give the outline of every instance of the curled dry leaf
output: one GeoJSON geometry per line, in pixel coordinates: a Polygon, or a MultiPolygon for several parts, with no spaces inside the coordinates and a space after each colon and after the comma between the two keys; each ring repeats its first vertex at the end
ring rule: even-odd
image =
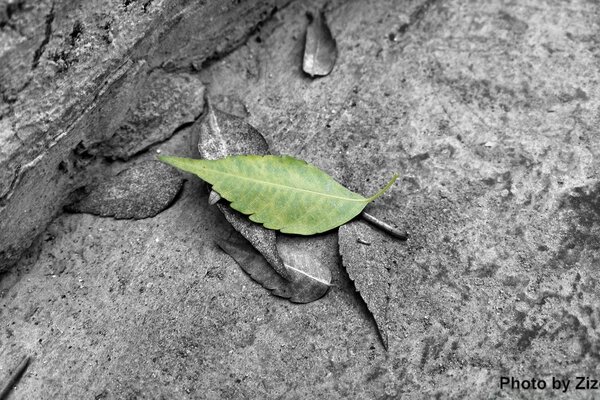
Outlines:
{"type": "Polygon", "coordinates": [[[393,262],[386,256],[382,256],[387,253],[374,240],[370,239],[374,235],[370,227],[362,221],[353,221],[342,226],[338,231],[339,249],[343,264],[347,271],[349,276],[354,282],[356,288],[373,316],[383,344],[386,349],[388,345],[387,317],[390,286],[390,274],[388,269],[393,262]]]}
{"type": "Polygon", "coordinates": [[[217,240],[217,245],[235,260],[250,277],[277,296],[285,298],[297,303],[309,303],[322,297],[327,291],[331,282],[331,275],[328,268],[320,265],[321,261],[312,251],[310,242],[294,241],[286,241],[278,246],[284,259],[285,265],[289,272],[290,279],[285,279],[276,272],[261,254],[257,252],[249,242],[237,235],[234,238],[217,240]]]}
{"type": "Polygon", "coordinates": [[[311,76],[324,76],[329,74],[332,70],[335,64],[337,56],[337,45],[326,22],[325,15],[320,11],[315,13],[312,20],[309,24],[306,31],[306,37],[303,64],[303,68],[304,72],[311,76]]]}
{"type": "MultiPolygon", "coordinates": [[[[203,119],[192,127],[193,146],[197,148],[202,158],[209,160],[219,159],[230,155],[253,154],[269,154],[268,145],[264,138],[256,129],[239,117],[226,113],[214,108],[211,102],[207,100],[208,110],[203,119]]],[[[276,242],[276,233],[250,221],[245,216],[234,210],[228,204],[217,203],[220,197],[216,192],[211,191],[208,202],[215,203],[228,222],[250,242],[265,258],[272,267],[282,276],[286,278],[291,278],[277,251],[276,242]]]]}

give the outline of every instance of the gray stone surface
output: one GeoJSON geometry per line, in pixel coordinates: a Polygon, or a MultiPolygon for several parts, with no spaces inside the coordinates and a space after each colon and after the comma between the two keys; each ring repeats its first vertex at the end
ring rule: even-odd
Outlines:
{"type": "MultiPolygon", "coordinates": [[[[36,357],[15,392],[15,398],[224,398],[373,399],[416,398],[594,399],[598,391],[573,389],[575,376],[599,377],[599,345],[598,232],[600,225],[597,201],[600,139],[596,132],[600,90],[598,73],[600,5],[587,1],[468,2],[460,0],[415,2],[331,2],[325,13],[340,52],[336,66],[328,77],[310,81],[301,71],[304,12],[315,5],[297,1],[279,13],[242,47],[199,73],[211,95],[240,100],[274,152],[296,155],[318,165],[358,192],[371,194],[396,171],[403,177],[392,189],[370,206],[372,214],[409,230],[410,240],[396,245],[398,263],[390,268],[390,301],[388,305],[388,352],[383,350],[369,314],[344,271],[334,267],[332,288],[322,300],[306,305],[294,305],[274,297],[247,277],[230,258],[213,246],[211,239],[229,227],[216,209],[206,206],[207,194],[197,181],[186,184],[180,201],[151,220],[119,221],[83,215],[64,215],[56,219],[15,271],[1,277],[0,376],[26,353],[36,357]],[[571,378],[569,392],[499,389],[502,375],[523,379],[571,378]]],[[[159,147],[164,152],[189,147],[186,129],[159,147]]],[[[338,255],[332,254],[328,262],[337,265],[338,255]]],[[[326,238],[336,245],[334,233],[326,238]]]]}

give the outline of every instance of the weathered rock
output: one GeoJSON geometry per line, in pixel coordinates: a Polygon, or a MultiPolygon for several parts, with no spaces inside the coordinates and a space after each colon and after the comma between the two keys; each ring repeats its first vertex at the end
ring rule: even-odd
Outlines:
{"type": "Polygon", "coordinates": [[[98,146],[92,153],[108,158],[126,160],[155,143],[163,141],[170,137],[178,128],[192,122],[201,115],[204,107],[204,86],[197,76],[183,73],[179,74],[167,73],[163,70],[156,70],[147,75],[138,92],[138,103],[131,108],[121,124],[109,139],[98,146]]]}
{"type": "Polygon", "coordinates": [[[82,199],[66,207],[68,211],[86,213],[119,219],[139,219],[153,217],[171,205],[183,184],[183,177],[173,168],[156,160],[149,160],[137,164],[126,169],[115,176],[107,179],[91,189],[89,193],[82,199]]]}
{"type": "MultiPolygon", "coordinates": [[[[290,0],[249,1],[224,3],[216,0],[206,2],[170,1],[115,1],[92,3],[74,0],[57,0],[3,5],[0,63],[0,271],[10,266],[62,207],[70,191],[86,182],[85,167],[93,158],[93,148],[113,136],[122,124],[130,109],[139,103],[139,93],[152,93],[152,86],[143,87],[148,78],[159,74],[156,69],[171,71],[191,71],[216,55],[229,51],[244,40],[249,32],[275,9],[290,0]]],[[[148,144],[144,142],[121,153],[108,155],[122,157],[148,144]]],[[[140,134],[124,135],[137,141],[140,134]]],[[[176,122],[174,117],[166,126],[173,126],[176,122]]]]}

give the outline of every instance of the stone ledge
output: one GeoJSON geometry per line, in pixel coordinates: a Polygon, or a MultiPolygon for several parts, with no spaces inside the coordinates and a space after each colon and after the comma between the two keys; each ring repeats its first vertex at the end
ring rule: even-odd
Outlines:
{"type": "Polygon", "coordinates": [[[147,76],[157,69],[192,72],[206,61],[232,50],[277,9],[286,5],[290,0],[226,2],[215,0],[200,3],[185,1],[114,1],[91,5],[81,1],[63,0],[41,2],[6,11],[1,17],[4,27],[0,32],[0,38],[10,45],[0,48],[0,199],[0,271],[8,269],[61,209],[69,193],[75,188],[85,183],[85,167],[93,156],[89,149],[111,138],[137,100],[147,76]],[[75,162],[79,167],[65,172],[64,161],[83,157],[88,162],[75,162]]]}

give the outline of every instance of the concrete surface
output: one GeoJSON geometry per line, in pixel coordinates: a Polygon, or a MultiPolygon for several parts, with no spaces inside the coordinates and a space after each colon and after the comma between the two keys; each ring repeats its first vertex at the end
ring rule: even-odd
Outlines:
{"type": "MultiPolygon", "coordinates": [[[[383,399],[442,398],[493,399],[598,398],[599,389],[575,390],[577,376],[600,379],[598,259],[600,222],[598,173],[599,39],[600,4],[587,1],[468,2],[463,0],[351,2],[339,1],[329,3],[325,13],[340,49],[337,63],[330,76],[313,80],[301,73],[302,34],[307,22],[304,13],[318,3],[298,1],[278,12],[243,46],[198,73],[216,103],[235,104],[266,137],[272,151],[301,157],[323,168],[352,189],[370,195],[397,171],[402,180],[370,207],[371,214],[408,229],[412,238],[406,243],[393,241],[372,229],[370,240],[375,260],[395,254],[396,264],[389,266],[389,298],[386,315],[388,351],[384,350],[371,316],[334,253],[330,255],[334,286],[321,301],[299,306],[269,295],[211,243],[213,238],[230,229],[216,209],[206,206],[206,192],[199,181],[188,181],[180,198],[171,208],[151,219],[128,222],[67,213],[56,218],[17,267],[1,277],[0,377],[26,353],[36,357],[12,398],[180,398],[383,399]],[[501,377],[543,380],[550,386],[543,390],[500,388],[501,377]],[[552,379],[571,379],[568,391],[552,390],[552,379]]],[[[184,156],[188,133],[185,128],[158,149],[184,156]]],[[[131,161],[154,155],[156,146],[131,161]]],[[[335,231],[326,240],[338,241],[335,231]]]]}

